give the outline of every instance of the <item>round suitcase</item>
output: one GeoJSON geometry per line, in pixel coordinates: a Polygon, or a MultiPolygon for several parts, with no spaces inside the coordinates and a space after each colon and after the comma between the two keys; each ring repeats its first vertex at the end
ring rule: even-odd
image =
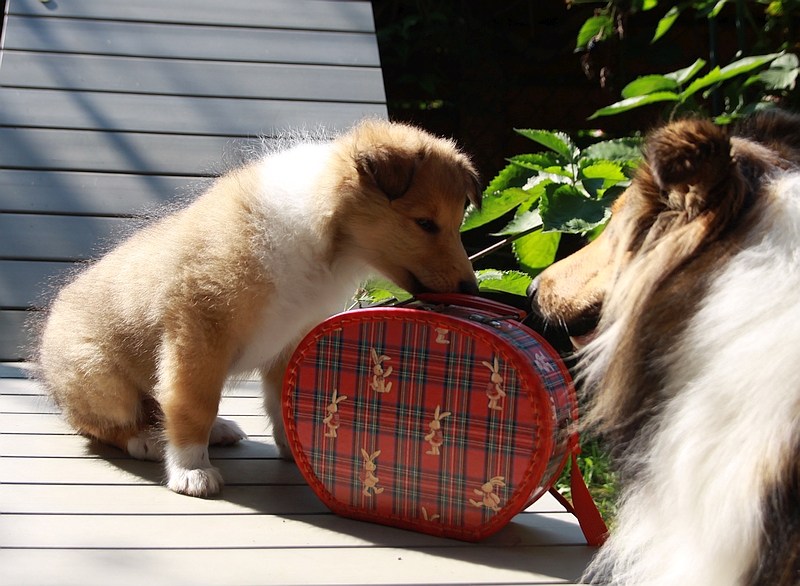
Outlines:
{"type": "MultiPolygon", "coordinates": [[[[473,542],[492,534],[552,487],[568,458],[578,450],[576,427],[578,406],[569,372],[554,350],[537,334],[518,322],[525,314],[505,305],[466,295],[422,295],[406,305],[355,310],[333,316],[311,331],[297,347],[286,373],[283,392],[284,423],[294,457],[308,483],[329,508],[340,515],[473,542]]],[[[606,529],[594,508],[592,536],[579,518],[589,541],[598,541],[606,529]]]]}

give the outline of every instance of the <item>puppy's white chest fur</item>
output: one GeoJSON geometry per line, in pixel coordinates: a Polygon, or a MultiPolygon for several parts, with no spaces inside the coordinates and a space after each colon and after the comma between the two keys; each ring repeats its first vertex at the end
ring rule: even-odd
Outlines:
{"type": "Polygon", "coordinates": [[[294,343],[315,324],[343,309],[346,302],[353,294],[359,282],[368,275],[368,268],[363,261],[345,256],[331,257],[332,236],[326,221],[335,208],[335,203],[327,199],[322,206],[316,192],[331,155],[329,144],[307,144],[266,158],[260,163],[259,176],[260,186],[257,205],[261,206],[267,222],[260,230],[259,254],[272,291],[261,316],[254,316],[260,323],[232,367],[231,374],[238,374],[267,366],[290,344],[294,343]]]}

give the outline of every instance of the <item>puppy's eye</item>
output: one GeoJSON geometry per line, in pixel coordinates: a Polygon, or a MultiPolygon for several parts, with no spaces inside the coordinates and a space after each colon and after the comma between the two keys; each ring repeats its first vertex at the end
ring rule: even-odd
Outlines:
{"type": "Polygon", "coordinates": [[[427,218],[416,218],[415,221],[419,227],[426,232],[431,234],[435,234],[439,232],[439,228],[437,224],[431,219],[427,218]]]}

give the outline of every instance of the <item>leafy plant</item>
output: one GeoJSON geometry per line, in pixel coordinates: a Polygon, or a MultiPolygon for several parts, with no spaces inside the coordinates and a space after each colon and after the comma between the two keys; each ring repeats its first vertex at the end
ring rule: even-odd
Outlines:
{"type": "Polygon", "coordinates": [[[477,272],[481,291],[501,291],[523,296],[531,279],[554,261],[563,233],[587,235],[590,239],[599,232],[608,220],[612,202],[629,185],[631,173],[640,156],[638,139],[608,140],[596,143],[582,150],[564,133],[542,130],[519,129],[515,131],[546,149],[542,152],[519,155],[511,158],[508,165],[493,179],[485,190],[481,210],[471,206],[467,211],[461,228],[462,232],[474,229],[501,218],[507,218],[507,225],[493,235],[502,239],[475,256],[473,261],[511,242],[520,271],[485,270],[477,272]]]}
{"type": "MultiPolygon", "coordinates": [[[[609,455],[603,448],[599,440],[594,439],[590,440],[582,439],[581,444],[581,452],[576,458],[579,470],[600,513],[606,523],[612,525],[617,509],[618,483],[616,473],[611,463],[609,455]]],[[[554,486],[559,493],[571,500],[570,476],[571,472],[571,463],[569,460],[554,486]]]]}
{"type": "Polygon", "coordinates": [[[659,102],[673,102],[672,114],[684,108],[697,111],[696,94],[704,89],[703,97],[707,98],[713,88],[731,80],[737,80],[726,93],[724,113],[716,117],[717,123],[728,123],[734,118],[764,107],[771,107],[772,103],[764,97],[768,95],[766,91],[760,92],[761,99],[748,103],[744,95],[745,90],[759,83],[771,91],[789,91],[794,89],[797,76],[800,69],[797,56],[790,53],[774,53],[766,55],[741,58],[722,68],[717,66],[701,77],[696,77],[706,64],[706,60],[698,59],[690,66],[664,75],[653,74],[640,77],[625,86],[622,91],[622,100],[596,111],[589,119],[617,114],[646,105],[659,102]],[[770,67],[756,74],[751,73],[769,63],[770,67]],[[751,74],[743,79],[744,74],[751,74]]]}
{"type": "Polygon", "coordinates": [[[636,12],[668,7],[667,11],[659,20],[652,37],[651,44],[658,42],[671,30],[680,16],[690,10],[694,11],[696,18],[708,20],[711,68],[704,76],[696,77],[706,65],[706,61],[700,58],[692,65],[665,75],[644,75],[627,84],[622,91],[621,100],[594,113],[591,118],[616,114],[653,103],[668,102],[667,114],[671,116],[680,111],[702,111],[705,107],[702,101],[711,97],[711,110],[718,123],[727,123],[736,118],[779,103],[787,104],[798,97],[793,93],[800,68],[797,56],[789,52],[797,49],[797,18],[800,14],[800,0],[692,0],[680,2],[657,0],[568,0],[569,4],[604,3],[584,24],[578,34],[576,51],[590,53],[598,44],[613,40],[620,44],[625,35],[627,19],[636,12]],[[738,51],[727,65],[721,67],[715,62],[718,51],[717,18],[726,7],[732,7],[736,27],[738,51]],[[753,39],[748,56],[748,38],[753,39]]]}

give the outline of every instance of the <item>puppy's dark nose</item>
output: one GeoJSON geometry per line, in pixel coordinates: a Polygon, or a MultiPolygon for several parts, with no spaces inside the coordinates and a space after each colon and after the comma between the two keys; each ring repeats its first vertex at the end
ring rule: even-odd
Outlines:
{"type": "Polygon", "coordinates": [[[464,294],[473,295],[478,296],[479,292],[477,281],[471,280],[464,280],[459,282],[458,292],[464,294]]]}
{"type": "Polygon", "coordinates": [[[537,297],[539,286],[539,279],[537,276],[530,284],[526,290],[528,306],[535,315],[541,316],[541,311],[539,306],[537,297]]]}

